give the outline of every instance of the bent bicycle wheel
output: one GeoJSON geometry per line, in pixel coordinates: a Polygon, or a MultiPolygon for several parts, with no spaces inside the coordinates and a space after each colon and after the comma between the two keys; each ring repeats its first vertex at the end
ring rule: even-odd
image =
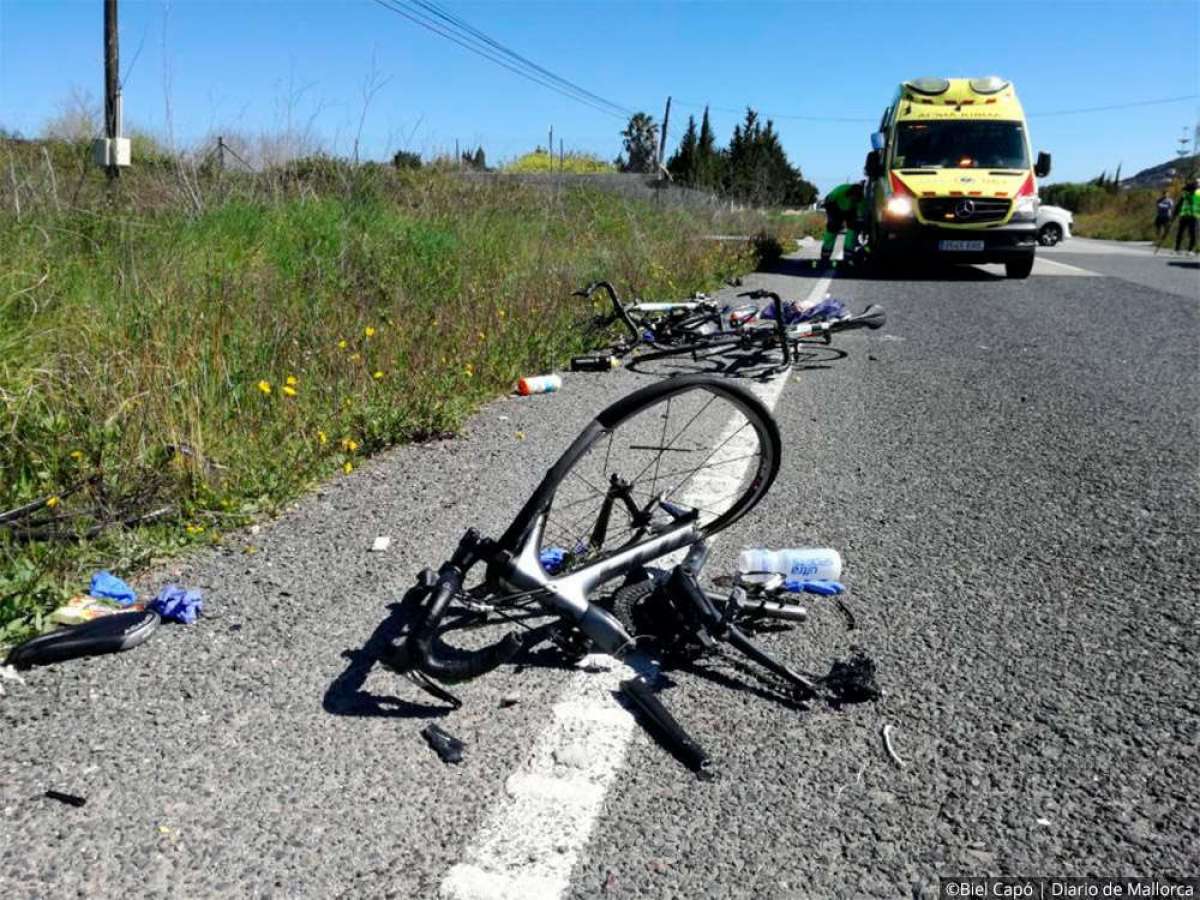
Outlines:
{"type": "Polygon", "coordinates": [[[749,391],[725,380],[706,376],[689,376],[656,383],[633,393],[600,413],[552,468],[517,524],[541,511],[546,519],[539,546],[544,569],[560,575],[652,538],[675,525],[683,517],[694,516],[698,533],[707,538],[744,516],[768,491],[779,470],[781,447],[779,429],[767,408],[749,391]]]}

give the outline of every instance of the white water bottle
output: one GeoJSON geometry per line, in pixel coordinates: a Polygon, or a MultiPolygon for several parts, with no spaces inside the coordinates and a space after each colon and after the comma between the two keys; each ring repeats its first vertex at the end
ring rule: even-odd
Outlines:
{"type": "Polygon", "coordinates": [[[772,573],[778,573],[790,578],[805,579],[839,580],[842,570],[842,559],[837,550],[829,548],[799,548],[774,551],[759,548],[743,550],[737,558],[737,568],[744,581],[765,580],[772,573]]]}

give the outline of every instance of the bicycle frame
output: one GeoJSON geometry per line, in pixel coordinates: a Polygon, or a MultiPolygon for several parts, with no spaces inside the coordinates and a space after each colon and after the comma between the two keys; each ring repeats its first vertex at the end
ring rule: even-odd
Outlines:
{"type": "Polygon", "coordinates": [[[605,428],[594,420],[577,438],[557,464],[546,473],[538,487],[488,556],[488,586],[497,591],[545,591],[542,605],[572,620],[602,651],[615,653],[633,640],[616,619],[604,609],[590,602],[588,597],[595,588],[640,566],[699,541],[701,536],[696,529],[696,515],[683,516],[669,529],[656,537],[559,577],[546,572],[540,562],[538,549],[553,498],[553,491],[563,472],[569,469],[605,428]]]}

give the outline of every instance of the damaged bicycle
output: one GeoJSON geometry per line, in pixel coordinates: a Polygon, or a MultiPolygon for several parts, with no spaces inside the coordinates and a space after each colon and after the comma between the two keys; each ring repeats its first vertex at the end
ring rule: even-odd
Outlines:
{"type": "MultiPolygon", "coordinates": [[[[554,645],[569,658],[599,651],[628,661],[641,652],[667,662],[728,646],[758,666],[799,701],[822,700],[838,705],[876,697],[873,663],[860,656],[820,677],[783,662],[751,640],[752,626],[765,618],[795,621],[804,618],[794,594],[778,577],[734,584],[728,593],[706,591],[699,582],[710,539],[751,512],[767,493],[779,472],[782,447],[779,428],[768,409],[750,391],[725,379],[696,374],[651,384],[610,405],[590,422],[547,473],[503,534],[495,540],[469,528],[448,560],[437,569],[423,570],[394,613],[406,622],[383,662],[440,700],[457,708],[453,685],[482,675],[542,644],[554,645]],[[511,622],[512,630],[498,641],[471,650],[453,645],[447,640],[457,628],[511,622]]],[[[653,680],[643,674],[622,682],[621,690],[649,726],[682,762],[699,772],[708,767],[708,756],[662,705],[653,680]]]]}

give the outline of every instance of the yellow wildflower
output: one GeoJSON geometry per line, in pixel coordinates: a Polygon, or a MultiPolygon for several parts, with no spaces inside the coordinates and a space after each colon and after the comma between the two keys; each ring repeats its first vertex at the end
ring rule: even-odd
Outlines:
{"type": "Polygon", "coordinates": [[[325,432],[321,430],[317,430],[317,435],[318,441],[320,445],[325,445],[327,442],[327,436],[325,432]]]}
{"type": "Polygon", "coordinates": [[[271,386],[269,382],[265,380],[260,380],[257,386],[260,391],[265,395],[269,395],[271,392],[271,386]]]}
{"type": "Polygon", "coordinates": [[[290,397],[294,397],[297,393],[295,388],[289,385],[285,385],[282,389],[282,391],[286,396],[290,397]]]}
{"type": "Polygon", "coordinates": [[[465,367],[465,373],[468,378],[473,377],[474,372],[473,368],[469,363],[465,367]]]}
{"type": "Polygon", "coordinates": [[[289,386],[294,386],[298,384],[298,379],[293,375],[289,375],[286,379],[286,384],[289,386]]]}
{"type": "Polygon", "coordinates": [[[203,533],[205,529],[203,525],[194,523],[190,523],[186,526],[186,530],[189,535],[197,535],[203,533]]]}
{"type": "Polygon", "coordinates": [[[347,340],[343,339],[339,340],[337,345],[339,349],[346,350],[348,345],[347,340]]]}
{"type": "Polygon", "coordinates": [[[364,329],[364,333],[367,338],[373,337],[376,333],[376,329],[372,326],[368,326],[364,329]]]}
{"type": "Polygon", "coordinates": [[[343,450],[353,453],[357,450],[359,446],[358,442],[348,437],[342,438],[341,445],[343,450]]]}
{"type": "Polygon", "coordinates": [[[515,435],[518,440],[525,440],[525,433],[522,431],[517,431],[515,435]]]}
{"type": "Polygon", "coordinates": [[[52,496],[47,499],[46,504],[48,508],[52,509],[58,506],[60,502],[60,498],[57,496],[52,496]]]}
{"type": "Polygon", "coordinates": [[[373,373],[373,378],[377,380],[381,379],[385,376],[383,371],[378,370],[373,373]]]}
{"type": "Polygon", "coordinates": [[[348,461],[343,464],[342,469],[345,474],[349,475],[353,470],[353,465],[348,461]]]}
{"type": "Polygon", "coordinates": [[[83,454],[81,450],[74,450],[69,454],[71,458],[78,462],[82,460],[83,454]]]}

